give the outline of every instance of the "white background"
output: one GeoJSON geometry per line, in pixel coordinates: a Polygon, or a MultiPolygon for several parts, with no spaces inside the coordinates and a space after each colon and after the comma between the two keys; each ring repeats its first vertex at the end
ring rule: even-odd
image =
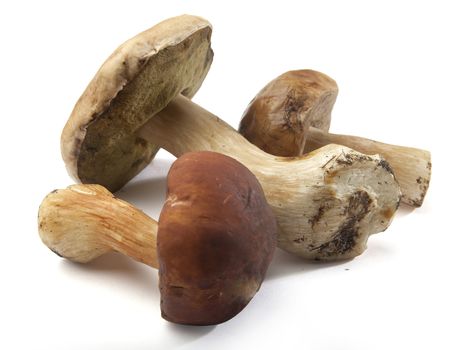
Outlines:
{"type": "MultiPolygon", "coordinates": [[[[460,308],[459,267],[460,234],[458,205],[460,88],[460,12],[455,1],[381,1],[300,1],[254,2],[185,1],[122,1],[102,3],[77,1],[13,1],[0,4],[0,80],[1,156],[0,349],[291,349],[459,349],[460,308]],[[236,127],[248,102],[265,83],[289,69],[312,68],[328,74],[339,82],[340,92],[333,114],[332,131],[360,135],[391,143],[424,148],[432,151],[433,177],[424,206],[416,211],[403,206],[388,231],[370,238],[368,250],[355,260],[332,264],[312,264],[278,251],[262,288],[247,308],[234,319],[215,327],[188,327],[171,324],[160,318],[157,272],[114,253],[84,266],[71,263],[52,254],[38,239],[36,218],[38,206],[48,191],[72,184],[60,157],[59,136],[74,104],[102,62],[124,40],[166,18],[183,13],[201,15],[213,23],[214,64],[195,101],[236,127]]],[[[163,200],[166,174],[173,158],[162,152],[159,159],[120,194],[157,219],[163,200]]]]}

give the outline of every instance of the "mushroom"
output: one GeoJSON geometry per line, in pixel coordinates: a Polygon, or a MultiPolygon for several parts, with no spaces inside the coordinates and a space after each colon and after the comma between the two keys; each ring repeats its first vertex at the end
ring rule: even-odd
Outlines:
{"type": "Polygon", "coordinates": [[[331,112],[338,93],[338,88],[336,82],[325,74],[311,70],[297,70],[287,72],[268,83],[255,97],[250,103],[243,115],[239,128],[240,133],[252,143],[270,154],[281,156],[298,156],[312,151],[329,144],[338,144],[346,146],[366,154],[380,154],[389,162],[401,187],[402,201],[412,206],[417,207],[421,206],[427,191],[431,175],[431,157],[430,152],[415,148],[393,145],[354,136],[333,134],[328,133],[331,117],[331,112]]]}
{"type": "Polygon", "coordinates": [[[119,47],[103,64],[76,104],[61,136],[61,152],[68,171],[72,178],[83,183],[98,183],[112,191],[116,191],[149,164],[158,150],[156,144],[138,136],[137,131],[149,118],[167,105],[172,98],[178,94],[191,97],[196,93],[209,69],[213,56],[210,45],[211,25],[206,20],[194,16],[184,15],[166,20],[132,38],[119,47]]]}
{"type": "Polygon", "coordinates": [[[246,166],[256,175],[275,214],[279,225],[278,243],[281,248],[305,258],[330,260],[351,258],[363,253],[369,235],[386,230],[399,204],[400,191],[391,169],[381,157],[364,155],[343,146],[329,145],[304,157],[294,158],[275,157],[262,151],[217,117],[188,99],[197,90],[209,68],[212,57],[210,45],[211,26],[205,20],[191,16],[182,16],[167,20],[131,39],[117,49],[102,66],[77,103],[63,131],[61,142],[63,158],[71,175],[82,183],[98,183],[115,192],[149,163],[159,146],[178,157],[187,152],[196,151],[215,151],[232,157],[246,166]]]}
{"type": "Polygon", "coordinates": [[[161,297],[161,309],[163,318],[176,323],[198,325],[218,324],[232,318],[244,308],[259,289],[276,247],[276,220],[265,198],[261,187],[254,175],[245,167],[232,158],[214,152],[197,152],[186,154],[174,162],[168,175],[167,183],[168,189],[167,199],[161,213],[159,224],[138,209],[126,202],[116,198],[101,185],[74,185],[62,190],[53,191],[43,201],[39,210],[39,233],[43,242],[57,254],[76,262],[84,263],[110,251],[120,252],[159,270],[159,282],[161,297]]]}

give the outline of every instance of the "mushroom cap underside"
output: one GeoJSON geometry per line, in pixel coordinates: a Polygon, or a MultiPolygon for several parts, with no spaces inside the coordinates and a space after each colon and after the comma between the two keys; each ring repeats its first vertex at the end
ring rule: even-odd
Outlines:
{"type": "Polygon", "coordinates": [[[213,57],[210,41],[212,30],[211,25],[204,19],[188,15],[183,15],[166,20],[139,34],[121,45],[102,65],[76,104],[61,136],[61,152],[69,174],[79,182],[101,184],[113,192],[120,188],[150,163],[158,149],[156,145],[136,134],[137,130],[179,94],[191,97],[198,91],[210,67],[213,57]]]}

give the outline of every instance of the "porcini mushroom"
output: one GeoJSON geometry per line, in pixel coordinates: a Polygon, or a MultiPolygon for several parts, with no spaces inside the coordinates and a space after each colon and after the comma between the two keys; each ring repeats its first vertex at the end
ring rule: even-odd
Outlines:
{"type": "Polygon", "coordinates": [[[233,317],[243,309],[259,289],[275,250],[277,225],[273,214],[265,199],[262,189],[256,178],[249,170],[232,158],[214,152],[198,152],[185,154],[173,164],[168,175],[168,195],[160,216],[159,224],[129,203],[116,198],[101,185],[73,185],[64,190],[53,191],[43,201],[39,210],[39,234],[44,243],[57,254],[77,262],[87,262],[109,251],[116,251],[159,269],[159,280],[162,316],[169,321],[182,324],[205,325],[221,323],[233,317]]]}
{"type": "Polygon", "coordinates": [[[163,108],[178,94],[189,97],[193,96],[199,88],[209,69],[213,56],[210,45],[211,25],[206,20],[194,16],[184,15],[166,20],[132,38],[119,47],[103,64],[76,104],[61,136],[61,152],[68,171],[71,177],[84,183],[98,183],[112,191],[118,190],[150,162],[158,150],[156,145],[137,135],[137,130],[152,116],[163,108]]]}
{"type": "Polygon", "coordinates": [[[392,168],[401,188],[403,202],[416,207],[421,206],[429,185],[431,174],[431,156],[429,151],[415,148],[393,145],[367,139],[361,137],[328,133],[331,117],[331,112],[338,93],[338,88],[336,82],[325,74],[311,70],[297,70],[287,72],[268,83],[255,97],[250,103],[243,115],[239,128],[240,133],[252,143],[270,154],[281,156],[298,156],[312,151],[329,144],[338,144],[346,146],[366,154],[380,154],[386,159],[392,168]]]}
{"type": "Polygon", "coordinates": [[[131,39],[117,49],[102,66],[78,101],[62,135],[62,154],[70,173],[83,183],[98,183],[114,191],[120,188],[149,162],[158,148],[162,147],[178,157],[187,152],[208,150],[225,154],[238,160],[253,172],[261,183],[268,201],[275,212],[279,226],[278,244],[281,248],[306,258],[330,260],[352,258],[363,252],[369,235],[386,230],[399,204],[400,189],[387,162],[378,156],[367,156],[342,146],[330,145],[299,159],[274,157],[258,149],[219,118],[187,99],[197,90],[209,67],[212,56],[210,45],[211,26],[204,20],[190,15],[167,20],[131,39]]]}

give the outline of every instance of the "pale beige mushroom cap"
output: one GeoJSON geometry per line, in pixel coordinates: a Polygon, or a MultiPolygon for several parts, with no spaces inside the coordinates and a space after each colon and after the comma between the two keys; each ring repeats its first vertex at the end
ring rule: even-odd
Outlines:
{"type": "Polygon", "coordinates": [[[84,183],[97,183],[103,185],[112,191],[116,191],[149,164],[159,147],[136,134],[137,130],[179,94],[191,97],[197,92],[211,65],[213,54],[210,44],[212,28],[209,22],[199,17],[183,15],[168,19],[141,33],[121,45],[102,65],[76,104],[61,136],[61,153],[69,173],[76,181],[84,183]]]}

